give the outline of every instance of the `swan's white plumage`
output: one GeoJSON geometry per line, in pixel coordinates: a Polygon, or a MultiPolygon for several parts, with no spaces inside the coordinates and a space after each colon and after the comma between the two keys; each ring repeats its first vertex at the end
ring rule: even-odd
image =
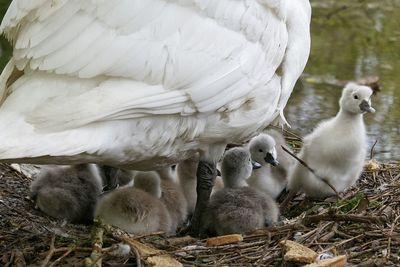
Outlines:
{"type": "Polygon", "coordinates": [[[3,103],[0,109],[0,125],[8,130],[0,132],[0,159],[35,158],[39,161],[51,161],[48,156],[61,157],[70,161],[88,161],[110,162],[128,165],[156,158],[175,161],[179,152],[184,152],[178,157],[185,157],[202,146],[242,140],[268,125],[282,110],[308,58],[310,39],[309,33],[310,9],[308,0],[211,1],[203,0],[147,1],[65,0],[14,0],[3,20],[0,29],[14,44],[13,58],[2,75],[0,93],[3,103]],[[14,67],[26,73],[13,83],[5,83],[13,73],[14,67]]]}

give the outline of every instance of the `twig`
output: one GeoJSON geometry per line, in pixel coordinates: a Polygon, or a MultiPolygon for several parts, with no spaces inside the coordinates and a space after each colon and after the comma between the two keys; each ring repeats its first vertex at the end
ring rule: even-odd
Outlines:
{"type": "Polygon", "coordinates": [[[72,247],[70,248],[62,255],[51,264],[50,263],[49,267],[53,267],[60,263],[62,260],[72,252],[74,251],[74,248],[72,247]]]}
{"type": "Polygon", "coordinates": [[[391,254],[391,244],[393,232],[398,220],[399,220],[400,216],[400,215],[396,217],[391,227],[390,232],[388,239],[387,252],[387,258],[389,258],[391,254]]]}
{"type": "Polygon", "coordinates": [[[383,216],[365,216],[349,214],[342,214],[328,213],[324,213],[326,214],[312,215],[306,216],[303,220],[303,224],[316,223],[322,221],[349,221],[363,223],[381,223],[386,221],[386,218],[383,216]]]}
{"type": "Polygon", "coordinates": [[[378,140],[377,138],[371,148],[370,153],[370,159],[372,160],[373,159],[373,155],[374,149],[378,141],[378,140]]]}
{"type": "Polygon", "coordinates": [[[341,197],[338,192],[333,185],[329,183],[326,179],[316,174],[316,173],[312,168],[308,166],[306,162],[299,158],[293,153],[287,149],[287,148],[282,145],[281,144],[282,149],[293,157],[298,161],[305,167],[313,174],[322,181],[330,187],[335,193],[338,198],[341,199],[341,197]]]}
{"type": "Polygon", "coordinates": [[[137,267],[141,267],[141,258],[139,253],[136,247],[134,246],[130,246],[133,251],[135,255],[136,261],[136,265],[137,267]]]}
{"type": "Polygon", "coordinates": [[[53,235],[51,239],[50,248],[48,253],[46,257],[43,262],[42,261],[41,267],[43,267],[47,266],[53,255],[55,250],[54,244],[55,242],[55,235],[53,235]]]}
{"type": "Polygon", "coordinates": [[[102,253],[103,237],[104,229],[101,220],[95,218],[94,223],[92,229],[91,235],[92,241],[92,252],[90,256],[90,257],[85,258],[84,263],[85,266],[87,267],[91,266],[100,267],[102,266],[102,253]]]}

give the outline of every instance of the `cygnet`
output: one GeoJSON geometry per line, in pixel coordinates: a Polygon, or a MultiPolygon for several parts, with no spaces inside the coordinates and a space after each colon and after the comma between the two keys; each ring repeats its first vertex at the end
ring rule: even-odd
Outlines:
{"type": "Polygon", "coordinates": [[[244,148],[236,147],[227,151],[223,159],[221,172],[225,188],[220,191],[215,193],[211,198],[206,217],[206,221],[209,226],[210,230],[218,235],[249,232],[263,227],[267,224],[272,224],[277,222],[279,213],[278,207],[275,201],[268,195],[262,193],[252,188],[247,186],[246,180],[251,174],[253,167],[249,151],[244,148]]]}
{"type": "Polygon", "coordinates": [[[160,179],[157,173],[153,172],[138,172],[134,179],[134,187],[127,187],[114,190],[100,199],[96,208],[95,215],[101,218],[105,223],[116,226],[132,234],[147,234],[158,231],[163,231],[169,234],[172,232],[171,219],[167,209],[160,199],[161,195],[160,179]]]}
{"type": "Polygon", "coordinates": [[[282,149],[282,145],[286,147],[286,143],[281,133],[275,130],[268,130],[267,133],[263,133],[251,139],[248,146],[251,154],[252,159],[261,165],[261,168],[255,169],[247,181],[250,187],[261,191],[272,196],[275,200],[285,188],[287,184],[287,177],[289,169],[293,166],[295,162],[293,158],[282,149]]]}
{"type": "MultiPolygon", "coordinates": [[[[304,144],[299,156],[307,165],[314,170],[317,175],[330,183],[338,192],[342,192],[354,184],[360,176],[366,156],[366,132],[363,118],[363,114],[367,112],[376,112],[371,106],[371,97],[373,92],[370,87],[358,85],[354,83],[349,83],[343,90],[339,103],[340,109],[336,116],[320,123],[315,130],[304,138],[304,144]]],[[[301,190],[310,197],[319,198],[331,196],[335,194],[329,185],[317,177],[302,165],[298,161],[289,175],[289,188],[291,192],[290,197],[301,190]]]]}
{"type": "Polygon", "coordinates": [[[94,208],[99,195],[101,192],[101,182],[92,172],[89,164],[83,164],[74,166],[62,167],[56,166],[44,168],[38,176],[32,183],[30,187],[30,198],[35,201],[38,208],[45,213],[55,218],[75,223],[89,223],[93,221],[94,208]]]}
{"type": "Polygon", "coordinates": [[[160,200],[164,203],[168,210],[171,218],[172,230],[174,232],[184,223],[187,217],[187,201],[184,195],[180,186],[174,181],[174,177],[172,173],[172,168],[168,167],[157,171],[161,179],[161,190],[162,192],[160,200]]]}

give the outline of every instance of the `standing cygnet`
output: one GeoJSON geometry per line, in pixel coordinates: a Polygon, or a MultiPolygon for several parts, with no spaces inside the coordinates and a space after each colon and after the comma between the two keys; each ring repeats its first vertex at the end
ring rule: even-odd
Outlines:
{"type": "Polygon", "coordinates": [[[243,233],[252,231],[256,229],[261,228],[267,224],[275,223],[278,219],[279,211],[277,204],[271,197],[247,186],[246,179],[250,176],[253,167],[249,151],[244,148],[237,147],[227,151],[223,159],[222,166],[222,177],[224,182],[225,188],[220,191],[215,193],[211,198],[206,219],[212,231],[219,235],[235,233],[243,233]]]}
{"type": "Polygon", "coordinates": [[[98,197],[101,192],[101,181],[92,172],[89,164],[83,164],[81,165],[62,167],[55,166],[45,168],[32,183],[30,187],[30,197],[36,202],[36,206],[45,213],[55,218],[64,220],[75,223],[90,223],[93,219],[94,208],[98,197]]]}
{"type": "MultiPolygon", "coordinates": [[[[161,179],[161,190],[162,192],[160,200],[164,203],[168,210],[171,218],[172,232],[176,232],[177,228],[182,225],[185,221],[187,217],[187,201],[180,187],[174,180],[175,180],[172,173],[172,169],[169,167],[161,169],[157,171],[161,179]]],[[[136,178],[135,181],[136,184],[136,178]]]]}
{"type": "Polygon", "coordinates": [[[164,231],[167,233],[171,233],[171,219],[166,207],[160,200],[161,194],[160,179],[157,173],[153,172],[138,172],[134,179],[134,187],[128,187],[114,190],[99,200],[95,212],[95,216],[101,218],[105,223],[116,226],[132,234],[146,234],[158,231],[164,231]]]}
{"type": "Polygon", "coordinates": [[[176,168],[179,182],[180,186],[185,197],[187,201],[187,210],[188,214],[193,214],[195,209],[197,194],[196,190],[197,182],[196,174],[198,163],[198,157],[194,157],[185,160],[179,163],[176,168]]]}
{"type": "MultiPolygon", "coordinates": [[[[304,145],[298,157],[304,161],[315,171],[317,175],[325,179],[339,192],[343,191],[354,184],[360,176],[366,156],[366,132],[363,117],[364,112],[376,112],[371,106],[371,96],[373,92],[370,87],[358,85],[354,83],[349,83],[343,90],[339,103],[340,109],[336,116],[319,124],[315,130],[304,138],[304,145]]],[[[289,189],[292,191],[290,195],[291,196],[301,190],[309,196],[320,198],[335,195],[334,191],[324,182],[299,163],[297,163],[289,175],[289,189]]]]}
{"type": "MultiPolygon", "coordinates": [[[[187,209],[188,215],[193,214],[195,209],[197,196],[196,185],[197,187],[197,180],[196,173],[198,165],[199,160],[198,155],[180,162],[176,168],[177,175],[180,187],[187,201],[187,209]]],[[[215,194],[214,193],[223,189],[223,182],[221,177],[217,176],[212,190],[211,195],[215,194]]]]}
{"type": "Polygon", "coordinates": [[[249,143],[249,148],[252,159],[261,165],[261,168],[253,170],[251,176],[247,181],[248,185],[258,190],[271,195],[275,200],[285,188],[287,184],[287,179],[288,171],[295,163],[294,159],[281,148],[282,145],[286,146],[285,138],[276,130],[270,130],[265,133],[263,133],[253,138],[249,143]]]}

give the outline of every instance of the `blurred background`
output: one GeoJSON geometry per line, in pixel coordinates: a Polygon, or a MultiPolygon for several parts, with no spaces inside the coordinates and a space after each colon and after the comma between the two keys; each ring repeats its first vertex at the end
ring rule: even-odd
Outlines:
{"type": "MultiPolygon", "coordinates": [[[[312,34],[312,45],[311,54],[305,72],[298,82],[286,108],[286,116],[292,127],[292,131],[302,135],[310,133],[320,120],[334,116],[338,110],[338,102],[343,85],[350,80],[358,80],[363,78],[378,77],[381,92],[373,98],[373,106],[378,111],[374,114],[366,114],[365,118],[367,126],[370,149],[376,140],[378,141],[374,149],[375,158],[382,161],[395,160],[400,160],[400,92],[397,88],[400,84],[400,21],[400,0],[311,0],[313,10],[311,30],[312,34]]],[[[0,71],[11,56],[11,47],[5,39],[0,37],[0,71]]],[[[0,0],[0,18],[2,18],[11,0],[0,0]]]]}

